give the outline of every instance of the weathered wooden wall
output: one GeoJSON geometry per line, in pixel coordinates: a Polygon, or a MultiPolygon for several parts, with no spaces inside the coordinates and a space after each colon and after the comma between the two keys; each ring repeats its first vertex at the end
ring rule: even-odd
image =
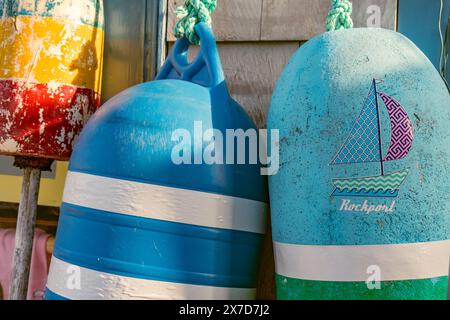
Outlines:
{"type": "MultiPolygon", "coordinates": [[[[256,123],[261,128],[266,128],[266,118],[272,92],[279,76],[290,58],[303,42],[325,31],[325,19],[330,7],[329,0],[220,0],[216,11],[213,16],[213,25],[218,44],[223,66],[231,93],[235,99],[243,105],[256,123]]],[[[396,30],[397,18],[397,0],[353,0],[353,19],[356,27],[366,27],[377,26],[396,30]]],[[[263,259],[261,265],[260,285],[258,295],[262,299],[271,299],[275,298],[274,281],[274,264],[270,233],[266,237],[263,259]]],[[[185,0],[168,0],[167,40],[170,46],[176,40],[173,35],[173,27],[176,20],[174,13],[176,7],[182,4],[185,0]]],[[[194,49],[190,55],[194,55],[198,50],[194,49]]]]}
{"type": "MultiPolygon", "coordinates": [[[[329,0],[224,0],[218,2],[218,7],[213,16],[213,25],[219,47],[223,65],[233,97],[245,107],[260,128],[266,126],[266,116],[271,95],[277,79],[291,56],[303,42],[325,31],[325,20],[330,7],[329,0]]],[[[372,26],[378,20],[374,18],[375,9],[380,11],[379,23],[382,28],[396,29],[397,1],[393,0],[353,0],[353,18],[356,27],[372,26]]],[[[176,40],[173,35],[173,27],[176,20],[174,13],[176,7],[182,4],[184,0],[168,0],[168,14],[167,41],[171,43],[176,40]]]]}
{"type": "MultiPolygon", "coordinates": [[[[241,42],[256,41],[305,41],[320,33],[325,31],[325,19],[330,8],[329,0],[224,0],[218,2],[218,6],[213,16],[215,33],[218,41],[237,41],[241,42]]],[[[371,26],[374,6],[378,7],[380,11],[380,27],[392,29],[396,28],[397,10],[397,0],[353,0],[353,19],[356,27],[362,27],[371,26]]],[[[175,41],[172,31],[175,20],[174,12],[177,6],[183,4],[183,0],[169,0],[167,37],[168,41],[175,41]]]]}

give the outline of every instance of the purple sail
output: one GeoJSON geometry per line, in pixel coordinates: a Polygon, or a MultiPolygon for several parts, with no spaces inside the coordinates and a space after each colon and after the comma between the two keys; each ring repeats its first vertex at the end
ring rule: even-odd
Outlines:
{"type": "Polygon", "coordinates": [[[393,98],[383,93],[378,93],[386,107],[388,111],[391,124],[391,143],[387,154],[384,161],[390,161],[402,159],[406,157],[411,149],[413,142],[413,129],[411,121],[403,107],[393,98]]]}

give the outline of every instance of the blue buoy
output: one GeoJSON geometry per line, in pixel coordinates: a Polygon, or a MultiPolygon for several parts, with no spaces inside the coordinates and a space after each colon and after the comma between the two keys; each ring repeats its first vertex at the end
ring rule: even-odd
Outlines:
{"type": "Polygon", "coordinates": [[[214,132],[226,133],[229,129],[257,129],[244,110],[229,96],[213,34],[205,24],[200,24],[195,28],[201,39],[200,54],[191,64],[187,61],[188,39],[182,39],[177,41],[156,81],[141,84],[124,91],[107,102],[91,119],[82,133],[71,158],[46,294],[46,299],[251,299],[255,297],[256,280],[267,211],[267,187],[259,164],[225,164],[218,161],[219,142],[214,132]],[[208,160],[203,155],[212,145],[216,148],[208,160]]]}
{"type": "Polygon", "coordinates": [[[431,63],[415,45],[401,34],[389,30],[364,28],[328,32],[315,37],[300,48],[290,61],[278,82],[269,111],[269,129],[280,129],[280,169],[278,174],[269,178],[273,235],[275,244],[277,295],[279,299],[445,299],[448,285],[450,242],[450,214],[448,202],[450,159],[449,141],[450,98],[446,86],[431,63]]]}

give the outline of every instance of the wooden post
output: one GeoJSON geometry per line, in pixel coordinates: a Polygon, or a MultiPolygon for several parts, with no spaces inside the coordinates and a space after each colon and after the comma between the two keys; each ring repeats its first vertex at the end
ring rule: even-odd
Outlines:
{"type": "Polygon", "coordinates": [[[53,161],[45,159],[25,158],[17,158],[14,165],[23,169],[23,180],[19,206],[15,240],[15,245],[13,257],[13,268],[11,278],[11,284],[9,298],[11,300],[26,300],[27,296],[30,269],[34,236],[34,232],[37,214],[37,208],[39,189],[40,184],[41,172],[50,170],[51,165],[53,161]]]}
{"type": "Polygon", "coordinates": [[[158,0],[158,8],[157,31],[157,37],[156,41],[157,45],[157,51],[155,65],[156,63],[156,71],[155,76],[159,72],[165,61],[166,57],[166,42],[167,20],[168,4],[166,0],[158,0]]]}

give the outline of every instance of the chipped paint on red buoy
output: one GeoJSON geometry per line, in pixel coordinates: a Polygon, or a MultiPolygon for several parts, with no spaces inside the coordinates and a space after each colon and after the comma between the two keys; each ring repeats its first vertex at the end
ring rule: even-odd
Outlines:
{"type": "Polygon", "coordinates": [[[85,122],[96,109],[100,102],[99,95],[90,89],[67,86],[59,86],[54,90],[47,84],[40,84],[25,86],[13,81],[0,81],[0,102],[1,106],[0,113],[0,137],[9,137],[0,143],[0,150],[7,154],[30,154],[42,156],[51,155],[58,159],[65,159],[69,157],[76,137],[83,127],[85,122]]]}
{"type": "Polygon", "coordinates": [[[14,0],[7,9],[2,4],[0,10],[0,154],[67,160],[70,156],[75,141],[85,123],[100,105],[100,96],[104,34],[103,29],[103,8],[101,0],[66,0],[55,3],[49,0],[37,0],[35,6],[29,6],[30,1],[14,0]]]}

